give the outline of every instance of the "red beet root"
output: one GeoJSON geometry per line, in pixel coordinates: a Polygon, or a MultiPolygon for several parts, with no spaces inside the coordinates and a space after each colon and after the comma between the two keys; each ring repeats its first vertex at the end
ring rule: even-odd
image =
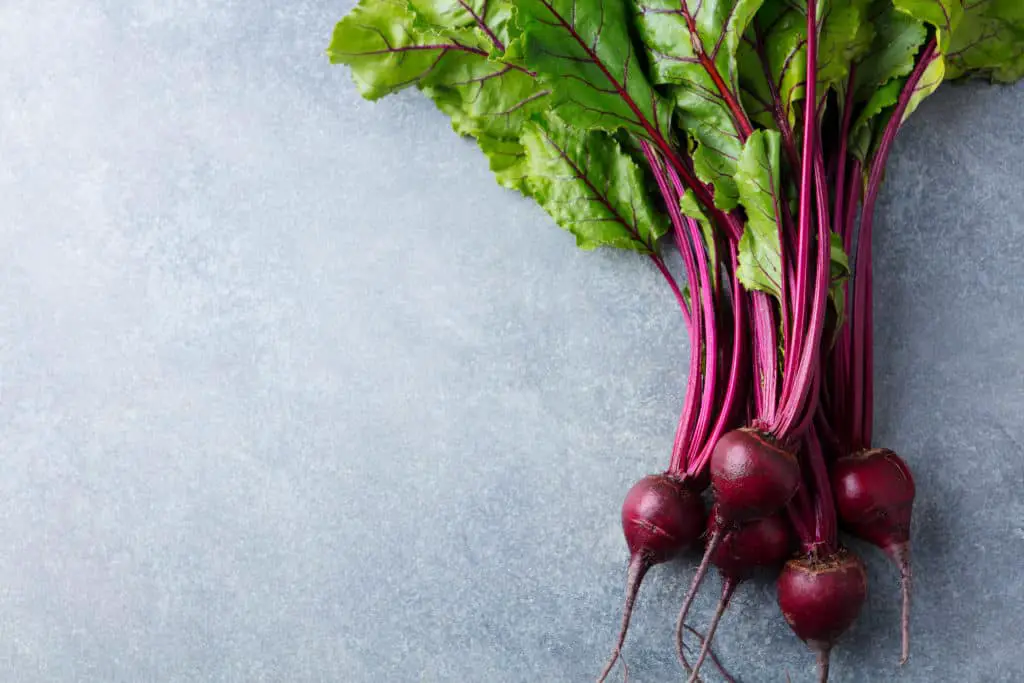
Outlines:
{"type": "Polygon", "coordinates": [[[853,534],[881,548],[899,568],[901,578],[902,606],[901,628],[902,642],[900,664],[905,663],[909,657],[909,618],[912,575],[910,553],[910,528],[915,489],[913,478],[907,465],[898,455],[887,449],[869,449],[838,459],[833,466],[832,483],[839,520],[853,534]]]}
{"type": "MultiPolygon", "coordinates": [[[[722,594],[717,608],[708,630],[698,658],[691,673],[689,683],[695,682],[704,661],[708,654],[719,623],[738,585],[752,574],[757,568],[781,566],[790,555],[793,547],[792,537],[788,523],[783,516],[778,514],[741,525],[730,533],[724,535],[711,554],[711,563],[715,565],[723,579],[722,594]]],[[[714,507],[709,520],[708,530],[712,538],[720,532],[721,522],[714,507]]],[[[681,634],[677,634],[677,647],[681,647],[681,634]]]]}
{"type": "Polygon", "coordinates": [[[635,484],[627,494],[622,507],[622,526],[630,554],[625,603],[620,631],[611,656],[597,681],[604,681],[618,659],[627,633],[632,612],[640,585],[650,567],[667,561],[698,542],[705,527],[705,509],[700,496],[681,480],[666,474],[645,476],[635,484]]]}
{"type": "Polygon", "coordinates": [[[778,602],[784,617],[794,632],[818,654],[821,682],[828,680],[829,654],[836,641],[854,623],[866,599],[867,579],[863,563],[854,553],[841,549],[832,556],[823,560],[799,558],[787,562],[778,579],[778,602]]]}
{"type": "Polygon", "coordinates": [[[740,428],[727,433],[717,442],[710,459],[711,483],[721,518],[726,522],[738,523],[769,516],[783,508],[795,494],[800,482],[800,468],[794,454],[782,448],[770,437],[752,428],[740,428]]]}

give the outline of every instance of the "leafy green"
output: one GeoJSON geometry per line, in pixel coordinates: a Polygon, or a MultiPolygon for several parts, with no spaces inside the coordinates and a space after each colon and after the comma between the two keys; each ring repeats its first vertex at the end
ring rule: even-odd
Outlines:
{"type": "Polygon", "coordinates": [[[586,250],[606,245],[646,253],[655,252],[657,239],[667,231],[666,218],[654,208],[649,196],[642,171],[609,134],[599,131],[583,131],[567,125],[554,116],[535,118],[524,126],[522,141],[527,153],[527,184],[532,195],[560,226],[575,235],[578,246],[586,250]]]}
{"type": "Polygon", "coordinates": [[[964,13],[965,0],[891,0],[896,9],[915,19],[926,23],[934,27],[937,33],[939,51],[944,54],[947,50],[953,33],[956,29],[964,13]]]}
{"type": "MultiPolygon", "coordinates": [[[[696,198],[692,190],[687,190],[680,199],[679,205],[683,215],[696,220],[701,229],[709,263],[718,264],[718,259],[714,225],[696,198]]],[[[713,286],[718,287],[718,273],[716,268],[712,266],[710,272],[713,286]]]]}
{"type": "Polygon", "coordinates": [[[488,53],[471,28],[457,27],[446,34],[421,24],[411,6],[403,0],[362,0],[359,4],[336,25],[327,54],[333,64],[347,64],[351,69],[353,78],[361,94],[368,99],[374,100],[410,86],[417,85],[428,77],[452,55],[461,53],[486,58],[488,53]]]}
{"type": "Polygon", "coordinates": [[[778,116],[792,128],[796,119],[796,104],[803,95],[806,69],[806,20],[803,13],[785,0],[766,0],[747,33],[738,55],[740,84],[745,107],[757,123],[767,128],[776,128],[776,102],[779,108],[778,116]]]}
{"type": "Polygon", "coordinates": [[[562,119],[586,130],[597,129],[611,132],[622,129],[650,140],[668,140],[671,136],[671,104],[656,92],[644,73],[642,57],[638,55],[630,36],[630,23],[623,0],[520,0],[517,5],[524,34],[523,57],[526,64],[537,72],[553,91],[554,105],[562,119]]]}
{"type": "Polygon", "coordinates": [[[736,178],[740,201],[747,213],[747,223],[738,246],[739,261],[737,275],[746,289],[762,291],[781,299],[782,280],[780,246],[778,227],[781,221],[780,188],[780,134],[775,131],[765,131],[757,130],[747,141],[739,157],[736,178]]]}
{"type": "Polygon", "coordinates": [[[1024,3],[1019,0],[976,0],[966,11],[960,24],[953,35],[947,57],[947,78],[958,79],[968,77],[984,77],[996,82],[1010,83],[1024,78],[1024,3]]]}
{"type": "Polygon", "coordinates": [[[518,163],[525,154],[517,140],[523,125],[532,115],[548,108],[549,91],[525,67],[503,60],[501,52],[519,35],[511,2],[469,2],[441,0],[414,0],[408,3],[395,0],[363,0],[336,27],[328,53],[333,63],[350,64],[356,85],[364,96],[372,100],[407,87],[416,86],[435,102],[439,109],[451,117],[454,131],[477,138],[502,186],[525,191],[518,163]]]}
{"type": "Polygon", "coordinates": [[[736,56],[742,35],[763,0],[641,0],[638,4],[638,27],[649,56],[655,84],[670,86],[681,125],[698,144],[692,155],[695,171],[700,180],[714,184],[716,206],[728,210],[737,206],[738,192],[733,177],[745,133],[739,123],[747,118],[742,109],[736,56]]]}

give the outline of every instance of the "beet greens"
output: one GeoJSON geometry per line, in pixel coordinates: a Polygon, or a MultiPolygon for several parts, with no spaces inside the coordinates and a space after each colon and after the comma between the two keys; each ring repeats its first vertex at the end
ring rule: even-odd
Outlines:
{"type": "Polygon", "coordinates": [[[586,250],[609,246],[638,253],[651,262],[677,303],[690,344],[683,404],[665,471],[642,478],[628,491],[620,516],[630,556],[621,624],[600,681],[610,674],[623,649],[638,590],[649,569],[707,541],[703,559],[683,600],[675,636],[680,661],[695,682],[732,593],[755,567],[780,568],[777,599],[789,626],[818,654],[821,681],[828,678],[830,648],[857,617],[867,593],[863,562],[840,544],[839,527],[883,549],[900,569],[903,602],[901,663],[909,658],[910,520],[916,491],[909,466],[892,451],[873,447],[873,242],[876,203],[896,136],[909,116],[943,81],[980,77],[1005,84],[1024,77],[1024,3],[1014,0],[362,0],[337,24],[328,52],[331,62],[348,65],[361,95],[371,100],[415,86],[449,116],[455,132],[475,139],[500,184],[533,199],[586,250]],[[723,577],[723,593],[694,668],[684,656],[688,612],[708,568],[714,565],[723,577]],[[677,250],[683,271],[673,274],[667,249],[677,250]],[[701,496],[709,484],[714,503],[708,517],[701,496]]]}

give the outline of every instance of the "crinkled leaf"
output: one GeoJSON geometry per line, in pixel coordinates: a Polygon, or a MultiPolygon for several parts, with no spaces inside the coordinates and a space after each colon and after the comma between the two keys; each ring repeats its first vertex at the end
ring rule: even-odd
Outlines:
{"type": "Polygon", "coordinates": [[[372,99],[411,85],[418,85],[451,119],[456,132],[477,138],[501,184],[524,192],[519,162],[525,154],[518,141],[523,124],[535,113],[548,108],[547,91],[528,69],[501,60],[507,41],[517,39],[513,3],[503,0],[413,0],[409,4],[391,0],[364,0],[338,24],[329,52],[333,61],[349,64],[362,92],[372,99]]]}
{"type": "MultiPolygon", "coordinates": [[[[894,9],[890,0],[875,0],[871,8],[872,24],[875,28],[875,34],[869,52],[858,62],[854,98],[857,103],[868,101],[880,88],[894,79],[909,75],[913,69],[916,56],[927,37],[927,31],[922,23],[894,9]]],[[[895,97],[887,106],[895,104],[895,97]]]]}
{"type": "MultiPolygon", "coordinates": [[[[786,0],[766,0],[749,30],[739,52],[741,83],[746,107],[756,121],[765,127],[777,128],[777,117],[786,121],[788,126],[794,126],[798,110],[797,103],[804,98],[806,74],[806,7],[786,0]]],[[[817,91],[819,100],[824,100],[830,89],[839,87],[846,82],[851,64],[868,52],[874,32],[869,19],[870,0],[830,0],[819,3],[821,26],[818,45],[817,91]]]]}
{"type": "Polygon", "coordinates": [[[528,186],[532,195],[560,226],[574,234],[579,248],[591,249],[603,246],[622,248],[642,253],[655,252],[657,239],[667,230],[665,217],[655,209],[648,195],[642,170],[609,134],[599,131],[585,131],[567,125],[550,116],[535,119],[525,125],[521,141],[527,151],[528,186]]]}
{"type": "Polygon", "coordinates": [[[848,141],[849,145],[849,153],[855,158],[863,162],[867,161],[870,155],[872,145],[875,141],[876,135],[880,127],[889,117],[881,115],[889,111],[896,103],[904,84],[904,79],[897,78],[890,81],[873,93],[868,101],[863,107],[851,128],[851,133],[848,141]]]}
{"type": "Polygon", "coordinates": [[[967,9],[960,24],[954,33],[947,58],[947,77],[951,79],[970,77],[987,78],[996,82],[1012,83],[1024,77],[1024,3],[1020,0],[976,0],[967,9]]]}
{"type": "Polygon", "coordinates": [[[775,128],[775,102],[779,104],[781,118],[792,126],[796,118],[796,103],[803,94],[806,68],[806,20],[804,14],[785,0],[766,0],[754,20],[738,53],[739,75],[744,105],[751,117],[764,127],[775,128]]]}
{"type": "Polygon", "coordinates": [[[738,194],[733,177],[742,143],[733,108],[741,108],[737,59],[736,55],[743,34],[763,0],[637,0],[638,24],[641,37],[648,53],[655,84],[671,86],[680,124],[699,145],[693,154],[694,169],[699,179],[713,184],[715,205],[727,210],[737,206],[738,194]]]}
{"type": "Polygon", "coordinates": [[[447,35],[435,29],[429,28],[419,22],[410,5],[403,0],[362,0],[359,4],[336,25],[327,53],[332,63],[348,65],[358,89],[365,98],[373,100],[410,86],[416,85],[429,76],[453,54],[470,54],[477,58],[486,58],[489,52],[480,45],[473,28],[454,29],[447,35]]]}
{"type": "Polygon", "coordinates": [[[737,275],[746,289],[763,291],[781,299],[781,263],[778,227],[781,220],[780,191],[780,134],[776,131],[757,130],[749,137],[739,157],[736,180],[740,196],[740,202],[746,211],[747,222],[738,246],[738,266],[737,275]]]}
{"type": "Polygon", "coordinates": [[[623,128],[644,138],[666,140],[670,137],[671,105],[655,91],[643,72],[642,55],[638,55],[630,36],[630,21],[623,0],[518,0],[520,23],[524,31],[523,56],[529,67],[539,73],[552,89],[557,110],[562,118],[580,128],[613,131],[623,128]]]}
{"type": "Polygon", "coordinates": [[[916,110],[920,103],[938,89],[945,77],[945,61],[942,57],[937,55],[928,65],[915,87],[903,116],[903,122],[916,110]]]}
{"type": "Polygon", "coordinates": [[[948,49],[952,35],[955,31],[964,13],[965,0],[892,0],[896,9],[919,21],[927,23],[934,27],[937,33],[939,51],[944,54],[948,49]]]}
{"type": "Polygon", "coordinates": [[[533,113],[548,108],[547,91],[534,76],[510,65],[469,54],[454,55],[425,79],[421,87],[443,112],[451,116],[454,129],[461,134],[477,136],[484,134],[501,138],[517,138],[522,126],[533,113]]]}
{"type": "Polygon", "coordinates": [[[889,0],[875,0],[870,11],[876,31],[870,50],[858,63],[854,88],[854,102],[858,105],[859,110],[852,126],[849,142],[851,154],[862,161],[867,160],[892,107],[896,104],[907,76],[913,71],[916,56],[927,38],[927,30],[923,23],[901,12],[896,11],[889,0]]]}
{"type": "Polygon", "coordinates": [[[869,19],[869,7],[872,0],[831,0],[826,7],[818,48],[817,86],[819,99],[825,98],[829,89],[840,88],[847,82],[851,64],[860,60],[871,48],[875,30],[869,19]]]}
{"type": "Polygon", "coordinates": [[[514,3],[509,0],[408,0],[416,16],[426,25],[451,29],[458,28],[478,28],[488,44],[501,51],[520,34],[515,17],[514,3]]]}
{"type": "Polygon", "coordinates": [[[528,172],[526,150],[518,139],[503,139],[481,134],[477,139],[480,148],[488,158],[491,171],[494,173],[499,184],[510,189],[516,190],[529,196],[529,189],[526,181],[528,172]]]}

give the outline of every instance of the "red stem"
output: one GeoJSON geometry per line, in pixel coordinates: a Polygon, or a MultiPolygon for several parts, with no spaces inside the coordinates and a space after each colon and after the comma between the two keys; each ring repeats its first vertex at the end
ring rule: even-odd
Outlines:
{"type": "Polygon", "coordinates": [[[936,39],[932,38],[925,48],[914,70],[905,84],[883,134],[877,151],[871,163],[861,218],[854,289],[852,357],[853,367],[853,408],[852,433],[855,440],[854,447],[866,447],[871,443],[873,420],[873,333],[871,248],[874,211],[887,162],[896,136],[901,127],[907,108],[926,70],[938,55],[936,39]]]}
{"type": "Polygon", "coordinates": [[[690,462],[688,472],[695,477],[705,467],[709,460],[714,447],[721,435],[731,423],[741,395],[741,370],[744,366],[745,344],[745,324],[746,296],[735,273],[738,266],[737,252],[733,248],[729,275],[733,284],[732,294],[733,308],[733,346],[726,391],[719,409],[718,418],[701,454],[690,462]]]}
{"type": "MultiPolygon", "coordinates": [[[[693,218],[685,217],[683,223],[689,228],[690,245],[696,258],[699,281],[699,289],[696,282],[691,282],[691,296],[700,298],[704,317],[703,328],[704,336],[702,340],[705,352],[705,365],[703,371],[703,390],[696,425],[688,444],[687,461],[694,459],[703,448],[705,435],[715,401],[715,388],[718,372],[717,368],[718,344],[712,283],[708,271],[708,262],[699,225],[693,218]]],[[[678,175],[670,168],[669,177],[677,193],[681,195],[685,190],[678,175]]]]}
{"type": "MultiPolygon", "coordinates": [[[[690,431],[695,412],[698,408],[696,402],[700,393],[701,368],[700,363],[700,353],[703,340],[703,315],[695,314],[690,317],[690,362],[685,399],[675,437],[669,465],[668,472],[677,473],[684,471],[686,466],[686,447],[691,435],[690,431]]],[[[695,300],[695,288],[698,276],[691,249],[683,228],[685,218],[680,211],[678,198],[666,178],[665,165],[648,142],[641,140],[641,145],[670,214],[677,246],[683,259],[687,279],[691,287],[691,300],[695,300]]]]}
{"type": "Polygon", "coordinates": [[[796,263],[796,289],[793,300],[793,322],[791,337],[786,340],[784,378],[784,396],[796,369],[796,365],[806,341],[804,326],[807,315],[808,291],[810,278],[808,272],[812,224],[813,172],[817,119],[816,115],[817,41],[816,0],[807,0],[807,68],[805,78],[804,124],[802,154],[800,169],[799,215],[796,263]]]}

